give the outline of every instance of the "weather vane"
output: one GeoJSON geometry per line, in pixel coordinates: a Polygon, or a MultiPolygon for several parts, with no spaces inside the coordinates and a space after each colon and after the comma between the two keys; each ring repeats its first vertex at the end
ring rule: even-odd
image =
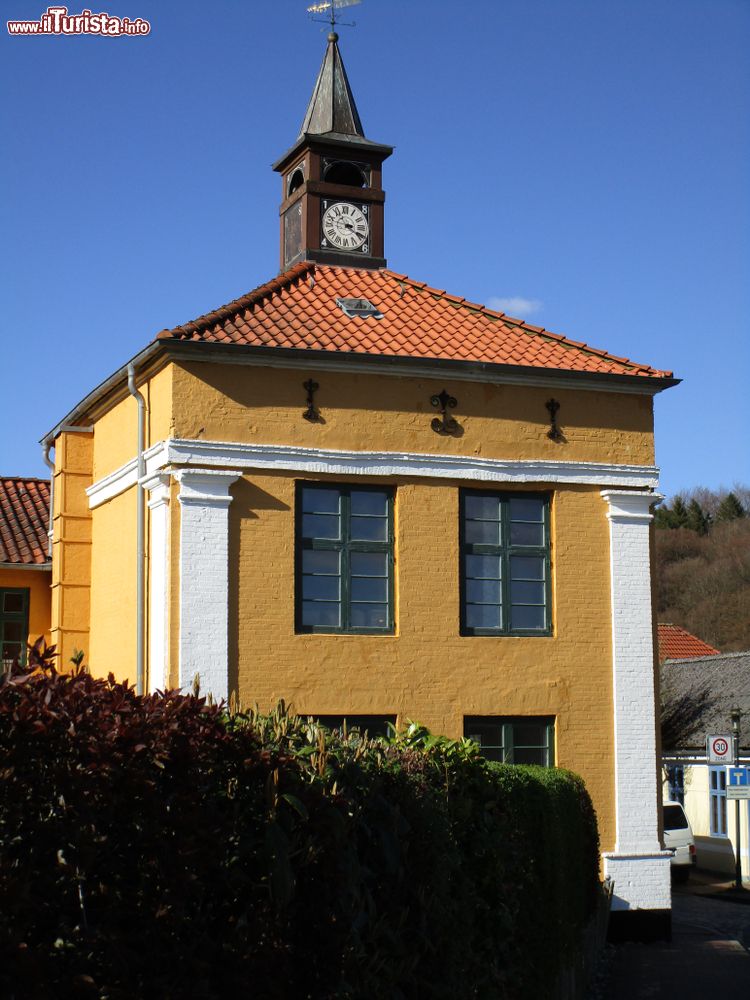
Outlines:
{"type": "Polygon", "coordinates": [[[335,32],[336,25],[347,26],[355,26],[357,22],[344,22],[338,20],[336,14],[339,9],[356,5],[362,2],[362,0],[325,0],[325,2],[314,3],[306,8],[309,15],[322,14],[328,15],[323,18],[311,16],[312,20],[324,23],[329,23],[331,32],[335,32]]]}

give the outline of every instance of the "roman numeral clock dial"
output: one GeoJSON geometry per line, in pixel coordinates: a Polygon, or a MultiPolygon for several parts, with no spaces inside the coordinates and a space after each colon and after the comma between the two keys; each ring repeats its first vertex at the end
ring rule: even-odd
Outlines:
{"type": "Polygon", "coordinates": [[[367,205],[361,207],[345,202],[337,202],[331,203],[324,201],[323,206],[321,247],[331,246],[344,251],[358,251],[368,253],[369,226],[367,205]]]}

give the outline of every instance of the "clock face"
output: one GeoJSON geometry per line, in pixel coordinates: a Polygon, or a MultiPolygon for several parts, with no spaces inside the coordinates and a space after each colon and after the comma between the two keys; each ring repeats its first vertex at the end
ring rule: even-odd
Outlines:
{"type": "Polygon", "coordinates": [[[350,203],[342,202],[336,202],[325,208],[328,203],[324,203],[325,210],[322,219],[322,246],[330,245],[343,250],[363,250],[367,252],[367,242],[369,235],[369,227],[366,205],[361,208],[350,203]]]}

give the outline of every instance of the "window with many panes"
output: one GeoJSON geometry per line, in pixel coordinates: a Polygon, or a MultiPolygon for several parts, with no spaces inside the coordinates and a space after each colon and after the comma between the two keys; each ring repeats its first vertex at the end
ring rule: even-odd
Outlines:
{"type": "Polygon", "coordinates": [[[513,764],[532,764],[544,766],[554,766],[554,717],[507,717],[475,716],[464,718],[464,736],[479,744],[483,756],[490,760],[513,764]]]}
{"type": "Polygon", "coordinates": [[[359,487],[298,484],[297,504],[297,629],[309,632],[392,633],[394,628],[393,601],[393,496],[390,490],[379,487],[359,487]]]}
{"type": "Polygon", "coordinates": [[[29,589],[0,589],[0,655],[3,665],[7,665],[17,658],[23,662],[25,657],[28,634],[28,623],[29,589]]]}
{"type": "Polygon", "coordinates": [[[715,836],[727,836],[727,830],[726,769],[723,765],[709,768],[710,821],[710,835],[715,836]]]}
{"type": "Polygon", "coordinates": [[[670,801],[675,801],[684,806],[684,765],[672,764],[667,768],[668,788],[670,801]]]}
{"type": "Polygon", "coordinates": [[[466,490],[461,492],[460,511],[461,571],[461,632],[466,635],[549,635],[551,630],[549,536],[549,501],[546,496],[531,494],[503,494],[466,490]]]}

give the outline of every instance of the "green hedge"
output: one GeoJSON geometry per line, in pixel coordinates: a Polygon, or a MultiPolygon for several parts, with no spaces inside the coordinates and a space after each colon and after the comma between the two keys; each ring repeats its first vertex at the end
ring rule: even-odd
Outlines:
{"type": "Polygon", "coordinates": [[[261,1000],[530,998],[547,996],[560,966],[571,956],[598,897],[598,846],[594,810],[579,778],[565,771],[487,764],[471,743],[437,738],[415,725],[388,741],[328,732],[285,711],[228,717],[199,697],[170,694],[139,697],[126,685],[95,679],[82,670],[66,677],[47,668],[6,674],[0,682],[0,995],[4,997],[219,998],[248,995],[261,1000]]]}

